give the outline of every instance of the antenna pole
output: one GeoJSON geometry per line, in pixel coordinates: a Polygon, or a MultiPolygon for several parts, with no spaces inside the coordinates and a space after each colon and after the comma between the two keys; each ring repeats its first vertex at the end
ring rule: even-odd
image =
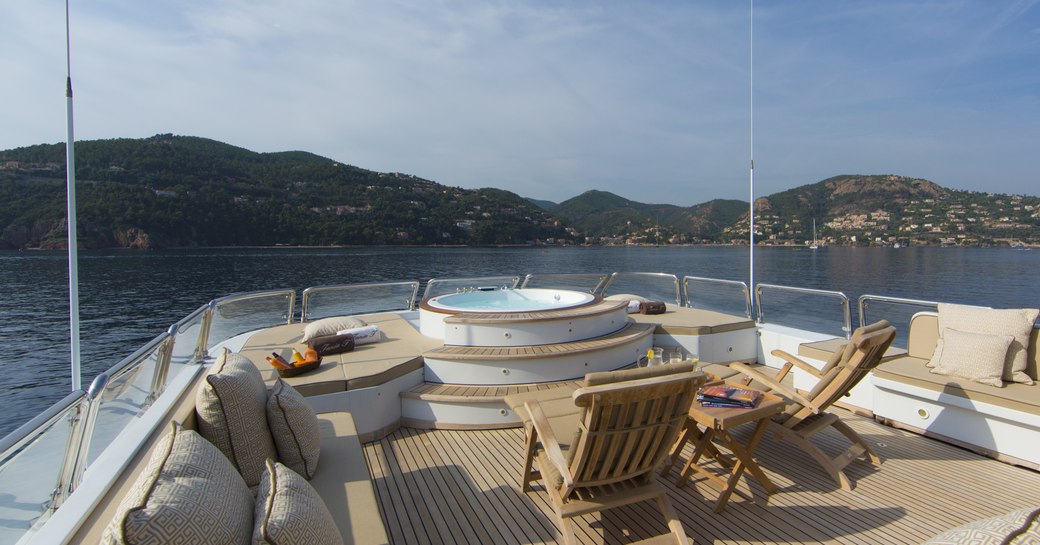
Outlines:
{"type": "MultiPolygon", "coordinates": [[[[754,203],[755,199],[754,182],[754,133],[753,108],[753,0],[750,0],[750,5],[749,60],[749,119],[749,154],[750,160],[749,183],[749,193],[750,197],[749,212],[749,287],[753,295],[755,289],[754,278],[754,252],[755,244],[754,221],[754,203]]],[[[752,296],[751,310],[754,311],[755,298],[752,296]]]]}
{"type": "Polygon", "coordinates": [[[70,312],[71,385],[71,391],[81,390],[80,351],[79,294],[76,203],[75,188],[74,129],[73,118],[73,97],[71,71],[71,53],[69,0],[66,0],[66,51],[67,69],[66,92],[67,120],[67,144],[66,149],[67,169],[67,220],[70,312]]]}

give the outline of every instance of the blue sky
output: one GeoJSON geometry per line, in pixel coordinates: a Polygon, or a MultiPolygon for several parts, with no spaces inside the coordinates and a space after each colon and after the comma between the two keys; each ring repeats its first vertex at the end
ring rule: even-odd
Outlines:
{"type": "MultiPolygon", "coordinates": [[[[306,150],[367,169],[410,173],[451,186],[504,188],[529,197],[561,201],[591,189],[607,190],[637,201],[689,205],[716,198],[747,198],[749,143],[749,3],[745,1],[584,2],[228,0],[149,2],[133,0],[72,1],[76,139],[144,137],[159,133],[205,136],[257,151],[306,150]]],[[[1040,195],[1040,0],[759,1],[754,12],[754,145],[756,193],[766,195],[840,174],[896,174],[926,178],[949,188],[1040,195]]],[[[64,141],[64,4],[51,0],[6,3],[0,23],[0,149],[64,141]]]]}

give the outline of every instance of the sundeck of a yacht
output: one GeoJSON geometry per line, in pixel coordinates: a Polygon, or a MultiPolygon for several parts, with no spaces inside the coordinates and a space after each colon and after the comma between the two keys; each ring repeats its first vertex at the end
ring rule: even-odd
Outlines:
{"type": "MultiPolygon", "coordinates": [[[[583,310],[475,315],[459,314],[444,320],[447,340],[425,335],[413,300],[402,310],[360,314],[361,319],[381,329],[384,340],[325,358],[317,370],[285,380],[303,394],[313,409],[343,424],[335,434],[332,454],[320,462],[350,468],[349,483],[317,483],[337,497],[328,507],[348,531],[376,521],[391,543],[555,543],[559,539],[548,494],[538,485],[528,494],[518,484],[524,460],[524,428],[503,399],[510,394],[562,387],[572,391],[587,371],[610,370],[632,365],[650,345],[679,346],[700,358],[706,371],[725,377],[733,375],[724,362],[741,361],[776,367],[764,353],[775,346],[822,363],[844,342],[828,335],[768,325],[745,316],[669,304],[664,315],[616,314],[621,307],[595,302],[583,310]],[[533,331],[550,341],[534,346],[522,339],[533,331]]],[[[996,457],[1031,466],[1020,453],[1005,458],[1000,451],[1017,449],[1004,437],[995,449],[979,443],[971,447],[991,457],[876,422],[855,391],[849,401],[863,416],[839,409],[841,418],[859,433],[884,462],[879,466],[855,460],[845,469],[853,490],[843,490],[796,445],[767,438],[754,455],[779,492],[768,494],[754,479],[743,479],[723,513],[714,513],[718,489],[704,481],[678,488],[678,469],[660,478],[688,534],[698,543],[918,543],[952,527],[1035,505],[1040,472],[991,459],[996,457]]],[[[257,299],[274,303],[267,316],[293,312],[295,294],[279,291],[230,297],[204,306],[116,367],[98,397],[75,400],[95,434],[104,427],[112,446],[99,455],[53,461],[73,475],[87,465],[87,480],[66,499],[73,508],[46,514],[55,524],[11,522],[12,536],[22,527],[42,528],[39,539],[97,537],[111,518],[119,498],[142,467],[164,424],[174,418],[193,426],[192,399],[205,371],[196,366],[226,348],[250,358],[270,385],[277,375],[263,356],[301,346],[305,323],[295,322],[260,329],[231,327],[226,338],[209,340],[216,320],[241,320],[234,305],[255,305],[257,299]],[[134,415],[123,411],[107,412],[124,393],[148,410],[134,415]]],[[[580,543],[654,542],[665,526],[651,508],[637,504],[579,518],[580,543]]],[[[934,314],[924,316],[909,348],[891,350],[886,359],[918,357],[935,341],[934,314]]],[[[16,461],[37,452],[60,453],[61,434],[27,435],[10,450],[16,461]]],[[[829,455],[842,452],[847,445],[838,433],[827,429],[815,441],[829,455]]],[[[7,482],[41,480],[38,475],[12,473],[10,464],[0,475],[7,482]]],[[[1032,424],[1027,412],[1016,424],[1028,444],[1032,424]]],[[[0,513],[15,513],[20,506],[0,501],[0,513]]],[[[785,380],[802,389],[804,378],[792,373],[785,380]]],[[[744,441],[751,427],[733,433],[744,441]]],[[[35,543],[32,531],[19,543],[35,543]]],[[[931,402],[952,403],[946,396],[931,402]]]]}

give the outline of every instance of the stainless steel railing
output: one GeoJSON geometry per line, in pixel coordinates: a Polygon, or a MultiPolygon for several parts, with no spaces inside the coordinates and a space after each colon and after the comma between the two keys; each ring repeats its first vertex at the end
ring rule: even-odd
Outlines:
{"type": "Polygon", "coordinates": [[[302,291],[302,300],[301,321],[341,314],[358,314],[402,310],[415,310],[420,285],[419,281],[405,281],[407,282],[371,283],[310,287],[302,291]],[[332,310],[327,310],[319,315],[311,316],[316,302],[321,302],[321,297],[335,296],[334,302],[327,306],[332,310]]]}
{"type": "MultiPolygon", "coordinates": [[[[762,301],[762,291],[773,291],[817,298],[837,299],[840,310],[841,328],[846,338],[850,338],[852,330],[850,306],[848,297],[843,292],[765,284],[759,284],[755,285],[755,306],[757,310],[757,323],[766,323],[766,316],[762,301]]],[[[826,318],[820,317],[819,312],[812,316],[802,316],[812,322],[827,326],[826,318]]]]}
{"type": "MultiPolygon", "coordinates": [[[[690,288],[694,284],[701,284],[716,288],[721,286],[727,290],[737,290],[742,297],[744,314],[748,318],[752,318],[752,304],[751,293],[746,283],[742,281],[723,280],[704,277],[684,276],[683,281],[684,307],[701,308],[723,312],[732,312],[732,310],[724,305],[713,305],[706,302],[708,296],[704,292],[700,292],[702,299],[695,299],[690,295],[694,290],[690,288]]],[[[733,300],[740,302],[740,298],[725,295],[720,298],[727,302],[733,300]]]]}
{"type": "Polygon", "coordinates": [[[463,278],[435,278],[428,281],[421,300],[425,300],[440,295],[451,293],[468,288],[493,287],[516,288],[521,280],[521,275],[511,276],[494,276],[463,278]]]}
{"type": "Polygon", "coordinates": [[[600,291],[606,296],[612,287],[619,293],[639,292],[633,294],[655,299],[659,298],[668,302],[673,302],[677,305],[681,305],[681,290],[678,278],[674,274],[660,273],[634,272],[614,272],[600,291]],[[631,289],[634,284],[639,289],[631,289]]]}
{"type": "Polygon", "coordinates": [[[565,273],[561,274],[526,274],[520,288],[546,288],[569,289],[588,292],[594,294],[600,294],[610,276],[603,273],[565,273]]]}

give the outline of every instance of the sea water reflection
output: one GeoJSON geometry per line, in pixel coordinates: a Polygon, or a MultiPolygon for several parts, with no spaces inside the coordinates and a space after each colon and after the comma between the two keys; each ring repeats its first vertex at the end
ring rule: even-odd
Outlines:
{"type": "MultiPolygon", "coordinates": [[[[748,281],[748,250],[740,247],[595,247],[587,248],[430,248],[248,249],[80,252],[83,384],[209,300],[235,292],[369,282],[533,273],[653,272],[748,281]]],[[[873,248],[833,248],[815,250],[786,248],[756,248],[755,283],[843,291],[853,302],[863,293],[1001,307],[1039,306],[1036,287],[1040,265],[1040,252],[1005,249],[873,248]]],[[[69,391],[68,350],[67,264],[63,252],[0,252],[0,383],[0,435],[6,434],[69,391]]],[[[838,335],[840,308],[822,300],[793,297],[790,304],[777,300],[765,306],[767,322],[813,323],[838,335]]],[[[874,308],[870,318],[888,317],[883,307],[874,308]]],[[[715,297],[714,305],[731,303],[725,298],[715,297]]],[[[713,294],[701,292],[703,301],[713,300],[713,294]]],[[[727,310],[741,312],[742,302],[727,310]]]]}

